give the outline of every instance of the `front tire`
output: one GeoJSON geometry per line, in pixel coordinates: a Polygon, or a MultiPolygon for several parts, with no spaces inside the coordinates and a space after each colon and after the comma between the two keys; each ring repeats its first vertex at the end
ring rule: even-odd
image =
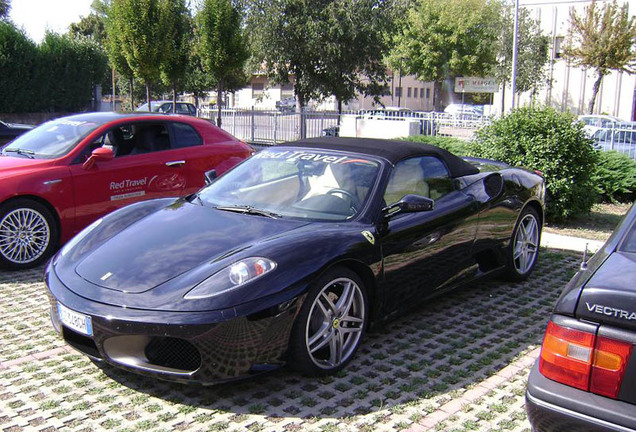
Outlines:
{"type": "Polygon", "coordinates": [[[53,216],[47,207],[36,201],[25,198],[21,198],[4,203],[0,207],[0,268],[18,270],[37,266],[49,257],[55,249],[57,244],[57,228],[53,216]]]}
{"type": "Polygon", "coordinates": [[[359,346],[367,324],[369,311],[367,297],[362,281],[356,273],[344,267],[336,267],[328,271],[313,284],[302,307],[293,329],[290,344],[291,363],[294,368],[306,374],[317,376],[335,373],[345,367],[354,356],[359,346]]]}
{"type": "Polygon", "coordinates": [[[531,207],[526,207],[521,214],[513,232],[508,249],[506,260],[506,271],[505,275],[508,280],[517,281],[521,281],[527,279],[535,267],[538,258],[541,229],[540,219],[535,209],[531,207]]]}

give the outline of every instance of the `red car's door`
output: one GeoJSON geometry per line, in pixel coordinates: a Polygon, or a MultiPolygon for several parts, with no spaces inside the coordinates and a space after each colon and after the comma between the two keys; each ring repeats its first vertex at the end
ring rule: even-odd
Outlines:
{"type": "MultiPolygon", "coordinates": [[[[73,182],[75,201],[75,231],[79,230],[99,217],[121,207],[138,201],[156,198],[184,195],[196,187],[188,185],[186,152],[170,149],[169,127],[165,123],[139,122],[116,127],[110,130],[98,140],[87,145],[82,154],[70,167],[73,182]],[[92,167],[87,169],[83,163],[93,149],[100,146],[108,146],[114,149],[116,157],[110,161],[98,162],[92,167]]],[[[198,183],[198,188],[203,182],[202,178],[198,183]]]]}

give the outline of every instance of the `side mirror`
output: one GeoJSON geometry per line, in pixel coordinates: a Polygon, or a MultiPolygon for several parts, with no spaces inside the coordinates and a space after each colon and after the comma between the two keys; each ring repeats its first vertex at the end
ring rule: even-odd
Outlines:
{"type": "Polygon", "coordinates": [[[382,211],[385,217],[391,217],[397,214],[406,213],[415,213],[419,212],[430,211],[434,209],[434,200],[420,195],[409,194],[404,196],[401,200],[384,208],[382,211]]]}
{"type": "Polygon", "coordinates": [[[206,172],[205,173],[205,184],[208,185],[212,183],[217,177],[217,173],[215,169],[213,169],[206,172]]]}
{"type": "Polygon", "coordinates": [[[92,168],[96,162],[104,162],[109,161],[113,159],[115,155],[112,149],[107,147],[100,147],[93,150],[90,157],[86,161],[83,165],[83,168],[87,170],[92,168]]]}

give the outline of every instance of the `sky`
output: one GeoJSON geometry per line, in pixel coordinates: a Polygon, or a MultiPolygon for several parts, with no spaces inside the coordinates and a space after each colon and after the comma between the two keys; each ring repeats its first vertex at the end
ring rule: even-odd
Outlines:
{"type": "Polygon", "coordinates": [[[90,6],[93,0],[11,0],[10,18],[18,27],[22,27],[33,41],[37,43],[41,42],[47,29],[59,33],[66,33],[68,29],[69,24],[79,21],[80,17],[87,16],[90,12],[90,6]]]}

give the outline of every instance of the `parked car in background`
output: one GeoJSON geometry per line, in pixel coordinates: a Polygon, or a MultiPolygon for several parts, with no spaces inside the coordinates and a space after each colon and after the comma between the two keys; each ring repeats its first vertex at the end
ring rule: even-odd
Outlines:
{"type": "Polygon", "coordinates": [[[275,106],[277,110],[284,113],[287,112],[295,112],[296,108],[296,98],[294,97],[289,97],[281,99],[275,102],[275,106]]]}
{"type": "Polygon", "coordinates": [[[636,206],[634,205],[595,257],[581,265],[581,269],[568,283],[555,306],[546,331],[540,356],[529,376],[526,399],[528,417],[534,432],[561,432],[636,431],[636,206]]]}
{"type": "MultiPolygon", "coordinates": [[[[173,101],[158,100],[156,101],[151,101],[152,112],[157,112],[166,114],[171,113],[175,113],[173,106],[174,105],[173,101]]],[[[197,109],[193,104],[185,102],[177,102],[176,108],[176,114],[179,114],[195,116],[197,115],[197,109]]],[[[142,111],[149,112],[148,103],[144,103],[135,110],[138,111],[142,111]]]]}
{"type": "Polygon", "coordinates": [[[634,123],[626,123],[614,128],[608,129],[598,129],[592,136],[595,148],[606,151],[613,150],[623,153],[636,160],[636,128],[632,129],[631,127],[634,123]]]}
{"type": "Polygon", "coordinates": [[[502,272],[513,281],[528,278],[538,260],[545,191],[543,178],[534,172],[491,161],[465,160],[439,148],[410,142],[353,138],[317,138],[265,149],[197,193],[185,198],[147,201],[113,212],[82,232],[52,259],[45,276],[53,325],[68,344],[95,360],[156,378],[193,383],[218,383],[270,371],[287,363],[309,375],[335,374],[352,360],[370,323],[381,327],[389,318],[401,316],[414,305],[475,279],[502,272]]]}
{"type": "Polygon", "coordinates": [[[162,197],[184,196],[196,191],[204,185],[206,172],[214,168],[219,175],[252,154],[250,147],[205,120],[187,116],[145,114],[89,113],[60,118],[43,124],[19,137],[2,149],[0,157],[0,267],[16,269],[35,266],[49,257],[59,244],[63,244],[79,231],[103,215],[137,201],[162,197]]]}
{"type": "Polygon", "coordinates": [[[35,127],[31,125],[11,123],[0,121],[0,147],[11,141],[17,137],[30,130],[35,127]]]}
{"type": "Polygon", "coordinates": [[[585,115],[579,115],[577,118],[579,122],[585,123],[583,129],[589,136],[593,136],[599,129],[608,128],[614,128],[626,122],[614,116],[606,115],[599,115],[587,114],[585,115]]]}

